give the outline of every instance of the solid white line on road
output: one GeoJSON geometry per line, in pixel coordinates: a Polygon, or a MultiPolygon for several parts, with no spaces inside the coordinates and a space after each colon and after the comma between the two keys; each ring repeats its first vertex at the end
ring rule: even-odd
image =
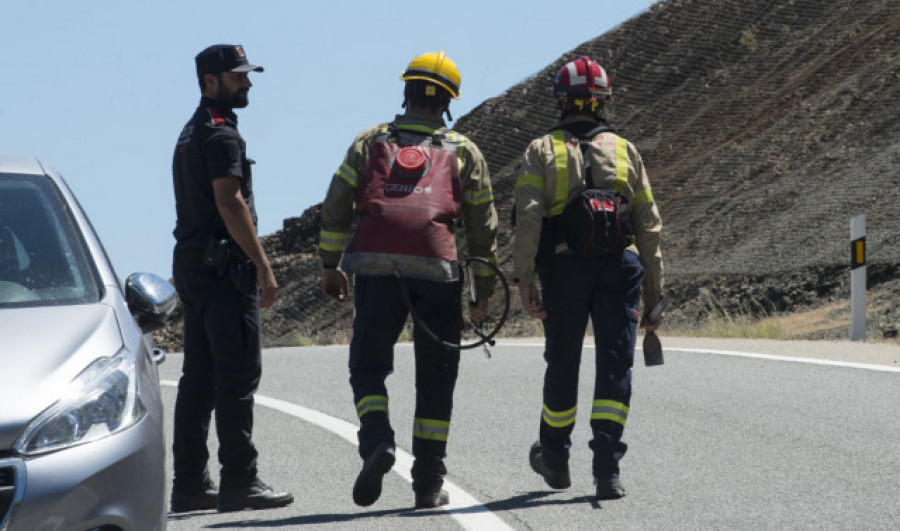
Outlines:
{"type": "MultiPolygon", "coordinates": [[[[781,361],[859,369],[875,371],[900,373],[900,367],[893,367],[882,365],[817,359],[811,358],[794,357],[736,351],[691,348],[681,347],[673,347],[666,350],[686,352],[761,359],[776,361],[781,361]]],[[[497,346],[516,347],[545,347],[544,343],[526,342],[498,342],[497,346]]],[[[593,344],[585,344],[584,348],[594,348],[593,344]]],[[[636,350],[642,350],[641,346],[637,346],[636,350]]]]}
{"type": "MultiPolygon", "coordinates": [[[[444,486],[450,497],[450,503],[443,507],[465,530],[512,530],[507,524],[465,491],[451,482],[445,479],[444,486]]],[[[316,410],[267,396],[257,394],[254,399],[259,404],[293,416],[318,426],[343,438],[354,445],[358,444],[356,426],[350,423],[316,410]]],[[[410,471],[414,460],[412,455],[398,448],[396,452],[397,462],[392,470],[408,482],[412,482],[410,471]]],[[[164,380],[160,384],[177,388],[177,382],[164,380]]]]}
{"type": "Polygon", "coordinates": [[[669,349],[675,351],[680,351],[713,354],[717,355],[741,357],[801,363],[859,369],[875,371],[890,372],[900,373],[900,367],[893,367],[881,365],[829,360],[783,356],[733,351],[697,349],[679,347],[669,349]]]}

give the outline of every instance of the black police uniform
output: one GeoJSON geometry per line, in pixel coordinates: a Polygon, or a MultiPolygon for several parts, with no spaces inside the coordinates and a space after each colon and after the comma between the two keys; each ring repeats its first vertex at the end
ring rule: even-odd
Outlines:
{"type": "Polygon", "coordinates": [[[229,106],[205,96],[193,116],[184,127],[176,147],[173,162],[173,175],[177,217],[173,266],[175,285],[183,304],[184,318],[184,360],[175,407],[173,454],[175,471],[173,489],[196,490],[209,481],[207,439],[211,413],[215,408],[222,488],[243,487],[256,479],[258,454],[251,440],[254,397],[261,377],[261,347],[259,303],[254,273],[247,268],[242,288],[227,268],[207,261],[215,254],[211,243],[228,237],[227,229],[217,210],[213,188],[213,179],[228,176],[240,177],[242,195],[256,225],[257,220],[252,193],[251,162],[246,156],[246,146],[237,129],[237,117],[229,106]],[[247,288],[247,275],[252,276],[247,288]]]}

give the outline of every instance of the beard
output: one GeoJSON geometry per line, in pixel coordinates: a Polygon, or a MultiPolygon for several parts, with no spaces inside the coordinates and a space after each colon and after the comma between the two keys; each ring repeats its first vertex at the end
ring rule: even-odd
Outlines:
{"type": "Polygon", "coordinates": [[[218,87],[217,100],[227,104],[233,108],[244,108],[249,104],[248,91],[247,89],[242,89],[232,92],[221,82],[218,87]]]}

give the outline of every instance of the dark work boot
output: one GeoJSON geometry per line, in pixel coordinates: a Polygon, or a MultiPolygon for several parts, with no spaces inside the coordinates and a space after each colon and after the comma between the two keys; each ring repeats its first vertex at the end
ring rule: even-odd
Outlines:
{"type": "Polygon", "coordinates": [[[215,484],[210,481],[196,489],[189,489],[173,488],[171,495],[170,506],[170,512],[177,513],[215,509],[217,505],[218,491],[215,484]]]}
{"type": "Polygon", "coordinates": [[[423,492],[415,492],[415,509],[434,508],[449,504],[449,495],[446,490],[438,487],[437,489],[423,492]]]}
{"type": "Polygon", "coordinates": [[[360,506],[369,506],[375,503],[381,494],[383,476],[389,472],[396,460],[394,444],[390,443],[382,443],[365,460],[353,487],[353,501],[360,506]]]}
{"type": "Polygon", "coordinates": [[[290,493],[276,491],[257,478],[250,485],[241,487],[221,487],[219,494],[217,508],[218,512],[226,512],[239,511],[245,509],[266,509],[283,507],[293,503],[295,497],[290,493]]]}
{"type": "Polygon", "coordinates": [[[531,448],[529,454],[529,461],[532,469],[537,473],[543,477],[548,486],[555,489],[565,489],[571,487],[571,482],[569,470],[567,464],[564,469],[555,470],[547,466],[543,458],[542,449],[540,442],[535,442],[531,448]]]}
{"type": "Polygon", "coordinates": [[[596,490],[596,498],[599,500],[611,500],[623,498],[626,494],[626,492],[619,478],[617,477],[605,477],[603,478],[595,478],[596,490]]]}

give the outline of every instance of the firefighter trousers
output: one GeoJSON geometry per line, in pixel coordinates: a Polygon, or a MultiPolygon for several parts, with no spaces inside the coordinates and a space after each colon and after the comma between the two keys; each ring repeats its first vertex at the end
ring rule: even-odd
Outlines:
{"type": "MultiPolygon", "coordinates": [[[[355,313],[349,360],[350,380],[360,425],[358,433],[360,455],[364,460],[381,444],[394,442],[394,433],[389,418],[388,395],[385,380],[393,371],[394,347],[411,312],[401,290],[402,282],[419,318],[439,337],[450,343],[459,343],[462,325],[461,282],[444,283],[415,279],[399,279],[394,277],[355,275],[354,292],[355,313]]],[[[424,334],[415,322],[413,332],[416,395],[412,447],[415,460],[411,473],[414,491],[426,493],[439,489],[446,474],[444,462],[460,356],[459,351],[447,349],[424,334]]]]}
{"type": "Polygon", "coordinates": [[[576,419],[579,372],[583,342],[589,316],[593,325],[596,370],[590,422],[593,438],[589,444],[593,452],[593,475],[598,478],[618,476],[620,460],[628,448],[622,440],[631,397],[631,370],[634,360],[640,289],[645,273],[637,255],[627,250],[620,255],[584,256],[569,253],[556,255],[552,270],[541,276],[543,303],[548,315],[544,321],[546,369],[543,392],[543,407],[539,432],[545,463],[556,470],[567,466],[572,433],[576,419]]]}

